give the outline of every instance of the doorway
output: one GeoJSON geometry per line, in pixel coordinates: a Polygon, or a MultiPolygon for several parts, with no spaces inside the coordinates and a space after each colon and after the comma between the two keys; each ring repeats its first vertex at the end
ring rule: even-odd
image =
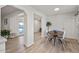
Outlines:
{"type": "Polygon", "coordinates": [[[38,38],[42,37],[41,36],[42,29],[41,24],[41,16],[40,16],[36,14],[34,14],[34,37],[35,41],[38,41],[38,38]]]}

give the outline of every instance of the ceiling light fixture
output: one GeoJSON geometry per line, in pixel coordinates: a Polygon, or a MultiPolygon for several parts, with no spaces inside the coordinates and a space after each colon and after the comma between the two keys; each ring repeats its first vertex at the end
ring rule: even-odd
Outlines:
{"type": "Polygon", "coordinates": [[[54,11],[59,11],[61,9],[59,8],[55,8],[54,11]]]}

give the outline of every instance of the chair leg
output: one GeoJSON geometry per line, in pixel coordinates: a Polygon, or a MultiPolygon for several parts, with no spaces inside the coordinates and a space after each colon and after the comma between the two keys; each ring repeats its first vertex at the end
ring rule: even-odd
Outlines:
{"type": "Polygon", "coordinates": [[[53,39],[51,38],[48,40],[51,41],[53,39]]]}
{"type": "Polygon", "coordinates": [[[62,45],[62,40],[60,38],[59,40],[62,45]]]}

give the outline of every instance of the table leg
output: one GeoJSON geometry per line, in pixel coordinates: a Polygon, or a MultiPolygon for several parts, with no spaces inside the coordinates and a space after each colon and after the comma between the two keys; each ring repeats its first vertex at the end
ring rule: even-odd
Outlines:
{"type": "Polygon", "coordinates": [[[54,40],[54,45],[55,47],[56,38],[54,40]]]}

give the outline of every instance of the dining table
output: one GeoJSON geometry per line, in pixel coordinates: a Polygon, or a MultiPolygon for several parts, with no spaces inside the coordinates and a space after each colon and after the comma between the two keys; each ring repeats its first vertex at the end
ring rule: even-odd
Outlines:
{"type": "Polygon", "coordinates": [[[52,30],[54,31],[50,31],[46,34],[48,35],[48,39],[49,41],[54,40],[54,46],[55,46],[57,39],[59,43],[60,42],[62,45],[62,40],[61,40],[63,37],[63,33],[65,32],[60,31],[52,30]]]}

